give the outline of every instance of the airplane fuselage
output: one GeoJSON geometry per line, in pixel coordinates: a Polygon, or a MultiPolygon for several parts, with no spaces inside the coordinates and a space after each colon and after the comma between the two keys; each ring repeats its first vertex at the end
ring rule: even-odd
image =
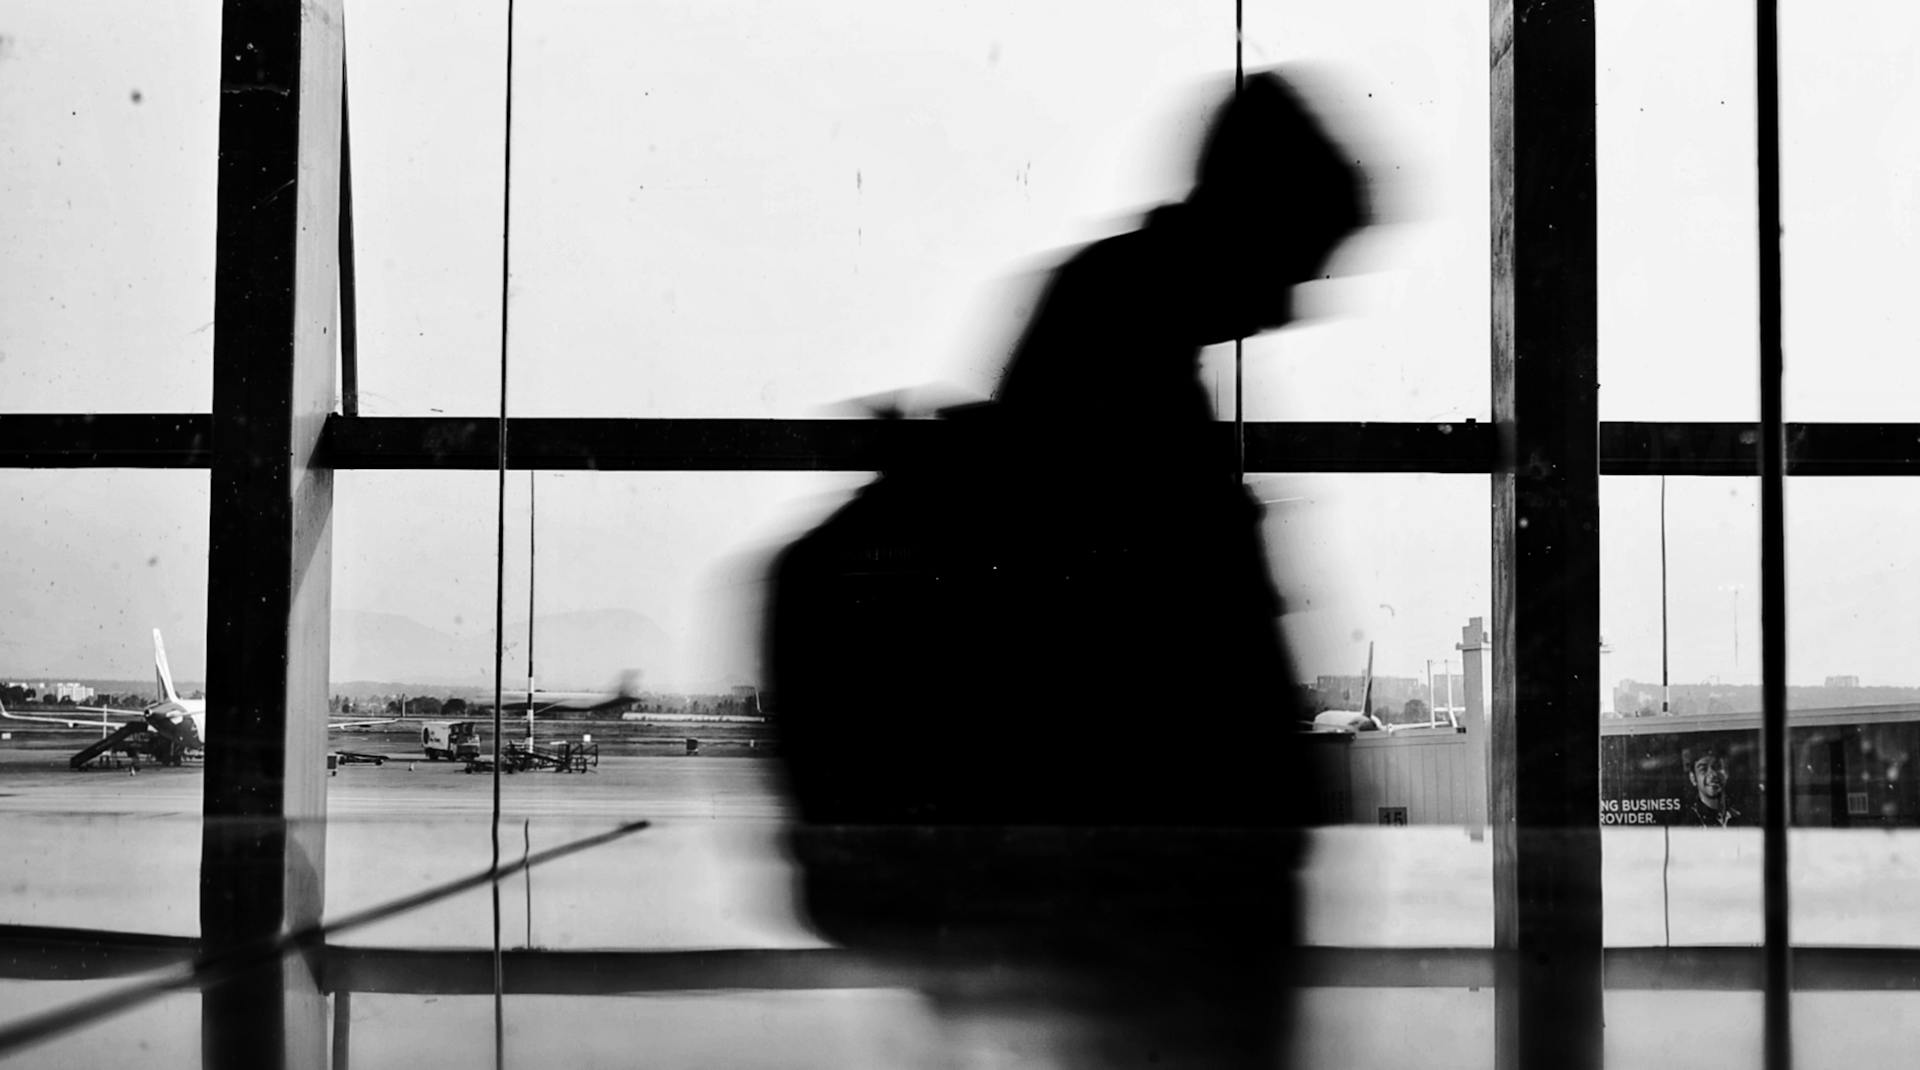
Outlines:
{"type": "Polygon", "coordinates": [[[143,715],[146,722],[153,730],[173,740],[184,750],[203,750],[206,743],[206,716],[204,699],[166,700],[147,707],[143,715]]]}

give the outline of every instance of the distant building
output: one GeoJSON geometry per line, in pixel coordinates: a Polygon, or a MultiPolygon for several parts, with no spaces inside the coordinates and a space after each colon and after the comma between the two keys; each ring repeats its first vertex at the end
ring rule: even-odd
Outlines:
{"type": "MultiPolygon", "coordinates": [[[[1822,709],[1920,703],[1920,686],[1861,686],[1855,676],[1830,677],[1823,686],[1797,685],[1788,687],[1787,701],[1789,709],[1822,709]]],[[[1756,712],[1762,709],[1762,688],[1753,684],[1673,684],[1671,688],[1671,715],[1686,716],[1703,714],[1756,712]]],[[[1660,713],[1660,685],[1622,679],[1613,689],[1614,709],[1621,717],[1660,713]]]]}
{"type": "MultiPolygon", "coordinates": [[[[82,703],[92,702],[97,692],[89,686],[76,682],[60,682],[49,685],[52,689],[52,695],[55,701],[82,703]]],[[[43,686],[41,695],[49,694],[43,686]]]]}

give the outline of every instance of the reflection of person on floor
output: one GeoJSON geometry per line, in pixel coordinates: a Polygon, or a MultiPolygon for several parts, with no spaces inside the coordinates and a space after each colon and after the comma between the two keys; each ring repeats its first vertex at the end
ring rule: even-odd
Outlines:
{"type": "Polygon", "coordinates": [[[1740,812],[1731,806],[1727,798],[1728,775],[1725,759],[1716,748],[1684,749],[1682,755],[1689,782],[1697,795],[1688,809],[1689,823],[1704,827],[1729,827],[1743,824],[1740,812]]]}
{"type": "Polygon", "coordinates": [[[790,785],[801,821],[792,838],[810,916],[827,935],[862,952],[907,960],[933,977],[925,987],[966,1048],[1041,1036],[1049,1058],[1067,1066],[1275,1067],[1286,1036],[1285,968],[1295,929],[1291,869],[1311,788],[1297,753],[1291,679],[1257,506],[1237,477],[1227,426],[1217,421],[1197,375],[1201,347],[1289,323],[1293,285],[1320,276],[1333,249],[1366,219],[1362,178],[1283,80],[1255,74],[1213,119],[1190,196],[1152,213],[1142,228],[1081,249],[1056,271],[1006,370],[984,429],[949,420],[970,448],[927,457],[904,479],[891,470],[837,516],[789,548],[776,566],[766,659],[790,785]],[[1197,729],[1207,741],[1198,757],[1180,742],[1197,729]]]}

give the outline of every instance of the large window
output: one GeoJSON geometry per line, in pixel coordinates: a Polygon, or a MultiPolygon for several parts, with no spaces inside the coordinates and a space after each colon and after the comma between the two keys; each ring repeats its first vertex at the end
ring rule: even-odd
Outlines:
{"type": "MultiPolygon", "coordinates": [[[[1182,192],[1208,107],[1246,67],[1314,59],[1302,82],[1373,176],[1374,224],[1297,294],[1298,326],[1205,352],[1198,374],[1223,423],[1236,413],[1306,711],[1362,731],[1315,733],[1328,791],[1304,852],[1297,1052],[1303,1064],[1492,1063],[1514,995],[1509,949],[1604,953],[1605,1058],[1615,1066],[1748,1065],[1761,1049],[1762,833],[1760,522],[1754,429],[1758,334],[1755,29],[1745,5],[1605,3],[1594,25],[1595,184],[1592,305],[1597,351],[1597,527],[1567,531],[1600,587],[1527,573],[1529,515],[1501,494],[1563,458],[1504,456],[1492,421],[1533,368],[1584,355],[1510,350],[1486,370],[1517,299],[1524,328],[1559,317],[1487,250],[1513,221],[1487,194],[1545,172],[1487,109],[1512,108],[1484,9],[1408,1],[1335,5],[1166,3],[1019,5],[521,3],[514,32],[512,178],[502,168],[505,20],[466,3],[357,6],[340,42],[351,92],[350,342],[216,348],[216,268],[267,272],[298,249],[330,281],[333,233],[243,243],[220,228],[286,207],[223,187],[223,136],[280,112],[239,101],[217,13],[168,19],[105,2],[30,14],[0,32],[0,138],[9,148],[0,244],[0,674],[10,715],[0,749],[18,873],[0,890],[0,1029],[216,955],[220,894],[330,925],[488,870],[648,819],[652,827],[322,939],[279,975],[280,1011],[354,1067],[485,1061],[497,1007],[513,1060],[615,1064],[641,1050],[664,1065],[917,1065],[952,1050],[1011,1060],[1047,1038],[1032,1020],[942,1023],[916,972],[833,948],[804,915],[759,641],[771,553],[850,498],[883,448],[942,425],[865,417],[987,395],[1050,267],[1182,192]],[[1551,849],[1513,806],[1567,750],[1527,733],[1570,708],[1599,717],[1596,806],[1551,849]],[[273,483],[281,443],[241,456],[233,437],[284,417],[301,463],[303,422],[245,392],[280,361],[341,372],[313,467],[273,483]],[[1599,936],[1539,935],[1515,859],[1562,852],[1599,873],[1599,936]],[[1598,623],[1598,686],[1539,700],[1544,650],[1598,623]],[[93,746],[201,700],[214,728],[194,745],[93,746]],[[324,750],[272,764],[302,716],[314,652],[326,652],[324,750]],[[257,896],[202,846],[256,819],[267,834],[220,850],[280,852],[257,896]],[[508,473],[494,472],[502,314],[509,316],[508,473]],[[272,684],[258,695],[204,694],[222,660],[272,684]],[[287,532],[238,547],[228,518],[285,514],[287,532]],[[278,598],[275,624],[239,642],[221,629],[278,598]],[[1505,636],[1515,602],[1557,611],[1505,636]],[[511,257],[501,286],[502,206],[511,186],[511,257]],[[324,797],[325,826],[278,819],[324,797]],[[152,682],[160,631],[172,682],[152,682]]],[[[1790,4],[1781,54],[1789,421],[1795,474],[1787,519],[1792,929],[1803,967],[1798,1049],[1807,1064],[1888,1062],[1911,992],[1907,859],[1919,814],[1920,681],[1909,677],[1903,539],[1916,430],[1905,419],[1914,286],[1912,68],[1920,20],[1892,1],[1832,13],[1790,4]]],[[[211,1016],[190,986],[16,1055],[89,1064],[127,1059],[130,1032],[169,1062],[261,1027],[211,1016]]],[[[1239,744],[1231,727],[1158,694],[1175,758],[1197,762],[1239,744]]],[[[309,138],[298,211],[341,159],[309,138]]],[[[274,90],[324,128],[334,97],[274,90]]]]}

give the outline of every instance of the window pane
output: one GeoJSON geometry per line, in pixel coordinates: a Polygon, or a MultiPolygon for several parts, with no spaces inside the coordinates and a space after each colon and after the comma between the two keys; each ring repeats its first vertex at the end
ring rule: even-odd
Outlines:
{"type": "MultiPolygon", "coordinates": [[[[336,478],[331,666],[332,703],[341,717],[359,720],[399,719],[339,740],[356,751],[388,757],[385,765],[340,765],[328,780],[327,912],[336,919],[483,871],[491,864],[490,777],[464,775],[465,762],[429,762],[422,750],[422,721],[439,720],[452,682],[467,685],[466,698],[491,693],[494,580],[495,475],[489,473],[341,472],[336,478]]],[[[491,892],[485,887],[334,939],[336,943],[384,946],[492,946],[491,892]]],[[[520,859],[523,838],[519,820],[502,828],[502,861],[520,859]]],[[[495,753],[490,734],[470,749],[473,756],[495,753]]],[[[469,720],[463,710],[445,719],[469,720]]],[[[542,829],[542,846],[554,845],[542,829]]],[[[524,916],[511,931],[524,931],[524,916]]]]}
{"type": "MultiPolygon", "coordinates": [[[[1668,480],[1668,639],[1671,714],[1662,717],[1658,479],[1609,479],[1603,483],[1605,530],[1603,612],[1612,703],[1603,727],[1602,821],[1606,829],[1607,939],[1613,945],[1756,943],[1761,933],[1759,823],[1764,802],[1760,742],[1757,480],[1677,479],[1668,480]],[[1713,827],[1717,808],[1730,828],[1713,827]]],[[[1902,481],[1798,478],[1789,488],[1789,702],[1793,940],[1806,945],[1909,945],[1916,918],[1897,874],[1920,809],[1910,763],[1920,748],[1920,691],[1902,654],[1912,622],[1885,607],[1901,605],[1908,576],[1900,528],[1914,507],[1902,481]]]]}
{"type": "Polygon", "coordinates": [[[1602,653],[1600,822],[1603,828],[1604,936],[1608,946],[1756,944],[1761,936],[1759,832],[1763,801],[1759,744],[1758,485],[1753,479],[1613,478],[1602,480],[1602,653]]]}
{"type": "MultiPolygon", "coordinates": [[[[1757,964],[1762,936],[1761,829],[1763,802],[1758,704],[1760,664],[1758,479],[1665,478],[1606,478],[1601,481],[1601,770],[1598,820],[1601,825],[1603,940],[1608,948],[1729,946],[1751,950],[1757,964]]],[[[1622,971],[1613,971],[1605,998],[1607,1065],[1741,1067],[1755,1065],[1761,1050],[1761,994],[1756,991],[1643,990],[1623,987],[1622,971]]],[[[1706,990],[1722,986],[1703,978],[1706,990]]]]}
{"type": "Polygon", "coordinates": [[[1295,1012],[1298,1027],[1291,1066],[1366,1068],[1384,1070],[1419,1065],[1448,1066],[1493,1066],[1494,993],[1492,989],[1324,988],[1304,991],[1295,1012]]]}
{"type": "MultiPolygon", "coordinates": [[[[1610,991],[1607,995],[1606,1065],[1651,1070],[1742,1070],[1762,1063],[1763,998],[1760,992],[1668,991],[1610,991]]],[[[1915,993],[1874,991],[1875,984],[1863,984],[1862,990],[1821,992],[1798,991],[1792,995],[1793,1065],[1808,1070],[1837,1070],[1904,1060],[1911,1044],[1907,1024],[1917,1009],[1915,993]]]]}
{"type": "Polygon", "coordinates": [[[1920,622],[1903,610],[1913,586],[1911,550],[1902,530],[1920,503],[1920,489],[1911,480],[1795,479],[1788,488],[1789,622],[1788,649],[1793,762],[1792,927],[1796,944],[1914,946],[1919,913],[1907,887],[1908,858],[1920,847],[1920,791],[1913,760],[1920,755],[1920,684],[1905,653],[1920,636],[1920,622]]]}
{"type": "MultiPolygon", "coordinates": [[[[1611,1028],[1606,1029],[1606,1065],[1664,1070],[1738,1070],[1760,1064],[1762,1057],[1762,995],[1757,992],[1692,991],[1615,991],[1606,993],[1606,1015],[1611,1028]]],[[[1806,1025],[1797,1013],[1803,997],[1795,995],[1795,1066],[1849,1064],[1801,1061],[1806,1025]]]]}
{"type": "Polygon", "coordinates": [[[1487,691],[1476,713],[1469,705],[1467,657],[1489,670],[1491,653],[1469,654],[1457,650],[1470,617],[1487,618],[1489,579],[1488,479],[1481,476],[1255,476],[1250,483],[1267,507],[1268,548],[1287,609],[1283,622],[1310,711],[1360,710],[1371,670],[1372,712],[1393,729],[1308,737],[1322,787],[1336,795],[1311,834],[1307,864],[1300,871],[1304,941],[1333,946],[1488,946],[1492,939],[1491,846],[1479,831],[1485,804],[1483,751],[1486,735],[1471,732],[1476,718],[1485,726],[1487,691]],[[1444,727],[1404,727],[1429,717],[1444,727]],[[1449,677],[1456,681],[1454,699],[1446,697],[1449,677]]]}
{"type": "Polygon", "coordinates": [[[11,5],[0,39],[0,141],[7,149],[0,173],[0,359],[0,411],[153,412],[206,410],[210,400],[219,68],[219,9],[209,4],[175,10],[153,5],[90,0],[76,3],[11,5]]]}
{"type": "MultiPolygon", "coordinates": [[[[1488,27],[1485,7],[1395,0],[1317,5],[1259,0],[1245,5],[1247,69],[1287,64],[1309,90],[1310,102],[1368,170],[1377,224],[1347,242],[1327,269],[1333,277],[1295,290],[1296,326],[1247,341],[1244,349],[1249,420],[1485,420],[1490,412],[1488,365],[1490,312],[1489,225],[1488,27]]],[[[1221,381],[1222,412],[1231,415],[1232,345],[1210,349],[1206,368],[1221,381]]]]}
{"type": "Polygon", "coordinates": [[[178,696],[192,703],[204,687],[207,478],[202,472],[0,470],[0,589],[8,592],[9,610],[0,621],[0,681],[7,713],[0,755],[10,787],[1,798],[16,864],[0,893],[0,922],[196,936],[201,794],[197,739],[185,738],[178,753],[150,725],[145,710],[158,701],[153,631],[162,630],[178,696]]]}
{"type": "Polygon", "coordinates": [[[1597,184],[1600,413],[1603,420],[1755,420],[1758,414],[1754,28],[1751,5],[1725,0],[1677,5],[1638,0],[1599,4],[1596,15],[1597,184]]]}
{"type": "MultiPolygon", "coordinates": [[[[636,1052],[644,1052],[646,1064],[667,1067],[814,1068],[935,1066],[941,1037],[918,998],[907,992],[880,990],[781,992],[709,992],[653,996],[567,997],[508,996],[504,1010],[506,1063],[600,1067],[632,1066],[636,1052]]],[[[376,995],[353,998],[353,1067],[370,1069],[449,1065],[487,1065],[493,1060],[493,1007],[491,997],[429,997],[376,995]]]]}
{"type": "MultiPolygon", "coordinates": [[[[167,994],[94,1023],[18,1051],[0,1063],[9,1067],[88,1067],[130,1065],[194,1066],[201,1053],[201,1000],[196,992],[167,994]]],[[[0,1022],[12,1025],[29,1015],[47,1012],[124,989],[146,977],[137,974],[98,980],[34,981],[0,981],[0,1022]]],[[[102,959],[87,964],[96,967],[102,959]]]]}
{"type": "MultiPolygon", "coordinates": [[[[640,833],[543,866],[503,885],[503,932],[508,946],[664,948],[818,946],[821,942],[797,917],[779,834],[786,814],[769,727],[735,688],[755,694],[761,560],[776,541],[823,514],[867,476],[825,473],[511,473],[508,496],[504,741],[516,745],[531,734],[542,751],[593,744],[591,773],[562,775],[544,766],[503,779],[503,857],[509,862],[643,818],[654,824],[640,833]],[[537,719],[526,721],[530,595],[537,719]]],[[[475,721],[474,753],[493,757],[494,474],[352,472],[341,475],[336,513],[333,692],[360,717],[407,716],[366,736],[365,750],[390,756],[385,765],[342,767],[330,781],[329,910],[335,917],[483,870],[490,864],[490,776],[465,774],[466,760],[430,760],[424,749],[434,725],[475,721]]],[[[375,946],[489,946],[490,894],[483,889],[345,936],[342,942],[375,946]]]]}
{"type": "Polygon", "coordinates": [[[1787,356],[1786,403],[1788,419],[1800,421],[1909,421],[1920,417],[1911,358],[1920,342],[1920,313],[1911,297],[1920,285],[1920,133],[1905,119],[1920,107],[1920,83],[1914,79],[1914,57],[1920,53],[1920,10],[1899,0],[1848,4],[1844,18],[1835,19],[1819,4],[1789,3],[1781,10],[1781,184],[1783,236],[1783,342],[1787,356]]]}
{"type": "MultiPolygon", "coordinates": [[[[517,473],[509,478],[508,587],[509,739],[522,735],[526,606],[532,594],[537,686],[594,689],[637,670],[637,714],[692,714],[691,701],[717,707],[736,684],[758,680],[755,644],[766,554],[811,525],[869,477],[858,474],[666,473],[517,473]]],[[[532,731],[544,743],[591,734],[602,747],[596,772],[582,777],[530,771],[504,781],[508,859],[640,817],[654,827],[502,885],[503,934],[507,947],[665,949],[824,946],[792,895],[798,873],[784,846],[790,811],[771,752],[750,742],[765,726],[663,717],[636,721],[541,710],[532,731]]],[[[1440,685],[1463,676],[1454,643],[1467,616],[1486,614],[1484,477],[1260,477],[1253,488],[1269,504],[1268,543],[1293,612],[1287,619],[1303,679],[1365,674],[1368,644],[1375,646],[1375,676],[1397,722],[1424,689],[1429,658],[1440,685]]],[[[336,686],[444,665],[437,678],[408,686],[443,701],[490,675],[491,581],[490,476],[358,472],[343,476],[336,516],[336,686]]],[[[1431,793],[1379,786],[1380,803],[1406,808],[1418,829],[1339,828],[1316,831],[1304,880],[1308,941],[1331,944],[1485,945],[1491,938],[1488,846],[1457,811],[1440,817],[1431,793]]],[[[331,781],[330,908],[338,913],[485,866],[487,782],[418,756],[415,736],[377,741],[396,756],[385,767],[344,769],[331,781]]],[[[939,1027],[917,993],[893,990],[699,998],[697,1021],[672,1042],[731,1064],[772,1057],[799,1039],[811,1050],[892,1053],[876,1064],[913,1065],[952,1043],[983,1052],[1019,1043],[1042,1017],[939,1027]]],[[[508,1045],[538,1043],[588,1057],[632,1030],[607,1030],[604,1000],[510,1000],[508,1045]]],[[[484,896],[469,896],[344,938],[355,945],[484,945],[489,909],[484,896]]],[[[380,996],[354,1003],[356,1050],[377,1059],[405,1060],[418,1039],[400,1024],[420,998],[380,996]]],[[[666,998],[622,1002],[618,1021],[689,1020],[666,998]]],[[[467,1022],[484,1036],[485,1000],[438,1000],[427,1013],[467,1022]]],[[[1318,1050],[1376,1050],[1323,1027],[1298,1040],[1318,1050]]],[[[1465,993],[1414,993],[1412,1001],[1479,1000],[1465,993]]]]}
{"type": "MultiPolygon", "coordinates": [[[[1233,26],[1229,7],[1200,2],[1024,6],[943,4],[547,4],[521,11],[514,63],[513,403],[516,414],[684,416],[811,416],[848,399],[942,380],[979,393],[990,388],[1032,283],[1019,275],[1052,259],[1051,249],[1109,231],[1178,188],[1165,145],[1190,139],[1184,107],[1197,82],[1231,70],[1233,26]]],[[[351,27],[366,412],[487,411],[495,405],[503,26],[499,17],[459,4],[373,9],[351,27]]]]}

